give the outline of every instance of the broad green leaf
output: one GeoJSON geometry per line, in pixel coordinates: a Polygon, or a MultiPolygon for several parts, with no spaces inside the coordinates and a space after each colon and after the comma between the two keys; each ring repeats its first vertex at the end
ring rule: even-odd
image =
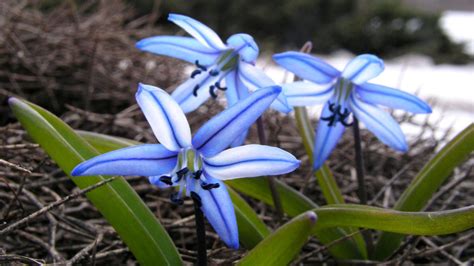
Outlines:
{"type": "MultiPolygon", "coordinates": [[[[314,173],[324,197],[328,204],[345,204],[343,196],[328,166],[323,164],[323,167],[314,173]]],[[[307,111],[305,107],[294,107],[295,114],[295,118],[299,132],[303,142],[305,149],[311,163],[313,160],[314,138],[314,132],[312,128],[310,119],[309,119],[307,111]]],[[[368,257],[365,240],[361,234],[356,234],[351,237],[352,242],[353,240],[357,248],[362,255],[363,259],[368,257]]],[[[340,228],[339,230],[345,234],[350,234],[356,232],[357,228],[340,228]]],[[[331,250],[332,255],[340,258],[341,256],[331,250]]],[[[328,239],[329,242],[336,239],[328,239]]],[[[348,254],[342,256],[346,258],[348,254]]],[[[337,249],[336,245],[333,249],[337,249]]],[[[348,251],[344,253],[350,253],[348,251]]],[[[342,245],[342,243],[338,245],[342,245]]]]}
{"type": "Polygon", "coordinates": [[[317,218],[314,212],[308,211],[296,217],[279,228],[261,242],[244,257],[237,265],[288,265],[300,251],[302,247],[307,241],[311,234],[311,230],[316,222],[317,218]]]}
{"type": "MultiPolygon", "coordinates": [[[[86,194],[88,198],[114,228],[122,239],[127,245],[141,265],[180,265],[182,262],[177,250],[168,234],[153,214],[129,184],[122,177],[117,179],[86,194]]],[[[79,136],[67,125],[54,115],[38,106],[23,100],[11,98],[9,102],[14,114],[28,133],[68,175],[75,166],[81,162],[97,155],[97,151],[79,136]]],[[[86,177],[70,177],[79,188],[83,189],[103,180],[103,176],[90,176],[86,177]]]]}
{"type": "MultiPolygon", "coordinates": [[[[260,219],[252,208],[231,188],[228,188],[229,192],[234,205],[239,232],[240,240],[247,248],[252,248],[266,236],[270,233],[269,229],[266,226],[260,219]]],[[[97,133],[84,131],[78,131],[76,132],[101,153],[103,153],[122,148],[142,143],[135,141],[123,138],[115,137],[97,133]]],[[[316,206],[312,206],[309,208],[313,208],[316,206]]]]}
{"type": "Polygon", "coordinates": [[[241,235],[240,240],[246,248],[250,249],[254,247],[270,233],[270,231],[267,227],[257,215],[253,209],[249,206],[245,200],[238,195],[232,188],[228,187],[228,190],[233,203],[236,215],[237,222],[239,230],[239,234],[241,235]]]}
{"type": "MultiPolygon", "coordinates": [[[[474,149],[474,125],[473,123],[460,133],[441,150],[428,162],[403,193],[395,205],[394,209],[402,211],[418,211],[422,209],[432,196],[450,175],[455,168],[468,158],[474,149]]],[[[400,245],[405,235],[389,233],[382,233],[376,246],[375,258],[380,260],[384,259],[391,255],[400,245]]]]}
{"type": "Polygon", "coordinates": [[[390,232],[413,235],[439,235],[450,234],[464,231],[474,227],[474,205],[453,210],[434,212],[407,212],[355,204],[338,204],[325,206],[313,210],[318,216],[318,223],[313,229],[314,233],[328,228],[340,226],[349,226],[366,228],[390,232]]]}

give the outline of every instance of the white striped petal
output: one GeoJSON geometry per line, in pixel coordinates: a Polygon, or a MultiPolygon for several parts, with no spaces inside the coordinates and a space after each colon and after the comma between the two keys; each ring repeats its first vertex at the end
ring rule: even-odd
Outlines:
{"type": "Polygon", "coordinates": [[[136,99],[138,103],[149,123],[155,135],[161,144],[171,151],[178,151],[183,148],[191,147],[191,134],[188,122],[183,112],[180,107],[170,95],[161,89],[150,85],[139,84],[138,92],[136,94],[136,99]]]}
{"type": "Polygon", "coordinates": [[[203,158],[204,170],[205,172],[218,179],[225,180],[238,178],[285,174],[294,170],[299,166],[300,162],[291,154],[279,148],[262,145],[247,145],[229,149],[228,149],[210,158],[203,158]]]}

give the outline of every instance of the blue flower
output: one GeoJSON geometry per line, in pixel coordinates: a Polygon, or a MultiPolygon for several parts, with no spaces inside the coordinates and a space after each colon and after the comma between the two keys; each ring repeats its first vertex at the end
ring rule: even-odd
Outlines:
{"type": "MultiPolygon", "coordinates": [[[[276,84],[262,71],[254,66],[259,53],[259,48],[251,36],[243,33],[235,34],[228,38],[225,45],[214,31],[202,23],[184,15],[170,14],[168,19],[182,28],[193,37],[169,36],[157,36],[144,39],[135,44],[137,48],[151,53],[173,57],[195,64],[196,68],[189,79],[175,89],[172,96],[179,104],[185,113],[195,110],[211,96],[217,98],[217,91],[225,91],[228,106],[232,106],[249,95],[249,90],[252,91],[276,84]],[[225,86],[220,82],[225,81],[225,86]]],[[[272,105],[276,110],[287,113],[292,110],[283,94],[280,94],[272,105]]]]}
{"type": "Polygon", "coordinates": [[[415,96],[399,90],[366,82],[378,75],[384,70],[383,60],[373,55],[367,54],[360,55],[351,60],[341,72],[323,61],[308,54],[297,52],[284,52],[273,56],[274,60],[286,69],[306,80],[283,85],[282,87],[290,105],[297,106],[304,106],[325,103],[319,123],[315,141],[314,154],[314,170],[319,169],[328,157],[342,135],[346,127],[350,125],[349,119],[351,113],[359,120],[363,122],[369,130],[387,145],[398,151],[407,151],[408,147],[404,135],[396,121],[386,112],[376,106],[381,105],[396,109],[402,109],[414,113],[431,113],[430,106],[415,96]]]}
{"type": "Polygon", "coordinates": [[[178,192],[172,195],[172,201],[179,204],[183,202],[184,193],[201,201],[201,209],[217,233],[229,247],[238,248],[239,244],[236,220],[232,202],[222,180],[265,175],[276,175],[290,172],[297,168],[300,162],[294,156],[279,148],[261,145],[247,145],[225,150],[235,138],[247,130],[274,100],[281,91],[280,87],[276,86],[260,89],[214,117],[202,126],[192,139],[189,125],[183,112],[171,96],[161,89],[148,85],[140,84],[136,97],[137,101],[160,144],[144,144],[117,150],[97,156],[76,166],[71,173],[73,176],[96,175],[135,175],[148,176],[151,183],[161,188],[175,186],[178,192]]]}

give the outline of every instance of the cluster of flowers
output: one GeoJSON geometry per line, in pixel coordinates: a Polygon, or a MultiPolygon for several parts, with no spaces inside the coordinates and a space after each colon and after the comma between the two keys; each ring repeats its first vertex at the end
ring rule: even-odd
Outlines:
{"type": "Polygon", "coordinates": [[[184,15],[170,14],[169,19],[189,33],[193,37],[167,36],[156,36],[139,41],[136,46],[144,51],[176,58],[195,64],[196,68],[191,74],[189,79],[175,89],[171,95],[160,89],[150,85],[140,84],[136,96],[137,101],[160,144],[146,144],[118,150],[101,155],[80,164],[73,170],[72,175],[135,175],[148,176],[151,183],[159,187],[178,187],[177,193],[173,194],[172,201],[178,204],[183,203],[183,195],[189,196],[200,203],[201,209],[217,233],[229,247],[238,248],[239,244],[236,218],[231,200],[222,180],[288,173],[296,169],[300,163],[293,155],[279,148],[262,145],[243,145],[249,128],[269,106],[285,114],[291,111],[292,107],[325,104],[317,130],[314,152],[314,170],[319,169],[328,157],[351,120],[358,119],[384,143],[399,151],[407,151],[407,143],[399,126],[389,114],[376,106],[381,105],[396,109],[401,109],[415,113],[428,113],[432,111],[426,103],[414,96],[399,90],[367,82],[383,71],[383,61],[374,55],[365,54],[358,56],[348,63],[342,72],[313,56],[298,52],[286,52],[274,55],[273,59],[280,65],[305,80],[279,86],[255,65],[259,52],[258,46],[250,35],[241,33],[233,35],[224,43],[213,30],[198,21],[184,15]],[[224,92],[227,99],[228,108],[208,121],[192,137],[185,113],[195,110],[210,97],[216,98],[220,90],[224,92]]]}

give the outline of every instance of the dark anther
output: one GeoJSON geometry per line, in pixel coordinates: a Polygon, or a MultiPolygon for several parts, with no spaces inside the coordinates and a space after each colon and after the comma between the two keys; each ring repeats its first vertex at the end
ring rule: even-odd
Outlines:
{"type": "Polygon", "coordinates": [[[179,193],[174,193],[172,194],[171,194],[170,198],[171,202],[177,205],[182,205],[184,202],[179,195],[179,193]]]}
{"type": "Polygon", "coordinates": [[[204,190],[209,190],[214,189],[220,187],[220,184],[218,183],[202,183],[201,186],[204,190]]]}
{"type": "Polygon", "coordinates": [[[161,176],[159,179],[161,182],[166,184],[170,186],[174,183],[171,181],[171,177],[169,176],[161,176]]]}
{"type": "Polygon", "coordinates": [[[201,73],[202,71],[198,69],[194,70],[191,74],[191,78],[193,78],[197,75],[201,73]]]}
{"type": "Polygon", "coordinates": [[[189,169],[186,167],[183,168],[176,172],[176,173],[179,179],[180,178],[181,178],[189,172],[189,169]]]}
{"type": "Polygon", "coordinates": [[[335,108],[335,104],[333,103],[332,102],[329,106],[329,110],[334,113],[335,111],[334,106],[335,108]]]}
{"type": "Polygon", "coordinates": [[[209,89],[209,92],[211,96],[215,99],[217,98],[217,96],[214,90],[215,86],[211,85],[209,89]]]}
{"type": "Polygon", "coordinates": [[[341,112],[341,108],[339,105],[337,109],[337,114],[343,117],[347,117],[350,113],[348,109],[346,108],[344,108],[344,112],[341,112]]]}
{"type": "Polygon", "coordinates": [[[227,88],[225,87],[221,87],[220,82],[216,82],[215,85],[216,88],[223,91],[227,90],[227,88]]]}
{"type": "Polygon", "coordinates": [[[219,72],[218,70],[213,69],[209,71],[209,74],[212,76],[216,76],[220,73],[219,72]]]}
{"type": "Polygon", "coordinates": [[[200,179],[202,172],[202,170],[197,170],[198,171],[194,172],[193,176],[195,180],[196,178],[196,180],[200,179]]]}
{"type": "Polygon", "coordinates": [[[204,66],[199,64],[199,60],[196,60],[195,63],[198,68],[204,71],[207,71],[207,68],[204,66]]]}
{"type": "Polygon", "coordinates": [[[197,96],[197,92],[200,87],[198,84],[196,84],[193,90],[193,94],[196,98],[197,96]]]}
{"type": "Polygon", "coordinates": [[[202,206],[202,203],[201,198],[198,194],[193,191],[191,191],[190,195],[194,202],[194,203],[200,207],[202,206]]]}

